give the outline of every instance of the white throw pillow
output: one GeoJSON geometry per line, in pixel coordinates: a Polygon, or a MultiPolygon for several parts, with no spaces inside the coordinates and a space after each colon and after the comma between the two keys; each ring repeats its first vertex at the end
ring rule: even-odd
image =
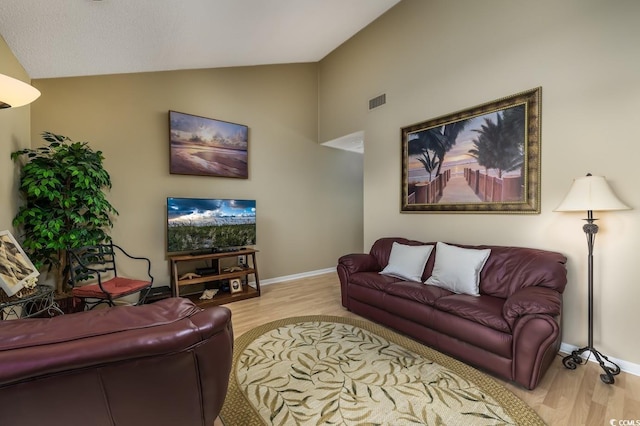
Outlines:
{"type": "Polygon", "coordinates": [[[478,296],[479,290],[480,274],[490,254],[491,249],[468,249],[450,245],[437,241],[435,262],[432,274],[424,283],[434,285],[456,293],[460,293],[478,296]]]}
{"type": "Polygon", "coordinates": [[[426,245],[410,246],[393,242],[388,265],[379,273],[382,274],[412,281],[422,282],[422,275],[428,259],[434,247],[433,245],[426,245]]]}

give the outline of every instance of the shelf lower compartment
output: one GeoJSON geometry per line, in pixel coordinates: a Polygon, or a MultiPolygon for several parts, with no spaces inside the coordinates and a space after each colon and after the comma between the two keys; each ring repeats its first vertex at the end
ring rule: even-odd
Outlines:
{"type": "Polygon", "coordinates": [[[217,274],[206,275],[196,278],[178,280],[178,286],[186,286],[203,283],[217,281],[221,281],[227,279],[237,278],[241,278],[251,274],[255,274],[255,268],[247,268],[239,271],[225,272],[217,274]]]}
{"type": "Polygon", "coordinates": [[[254,249],[244,249],[239,251],[196,255],[186,255],[170,256],[171,282],[172,295],[190,299],[197,305],[202,307],[220,305],[261,296],[255,255],[258,251],[254,249]],[[241,291],[234,293],[227,292],[217,294],[211,299],[200,300],[203,290],[226,287],[234,280],[239,280],[243,286],[241,291]],[[198,269],[194,262],[199,264],[210,260],[211,267],[207,266],[206,270],[220,271],[212,274],[195,277],[185,271],[193,271],[198,269]],[[237,257],[244,254],[245,258],[242,266],[238,265],[223,267],[230,262],[220,262],[225,259],[237,257]],[[250,281],[250,275],[253,275],[253,281],[250,281]]]}
{"type": "Polygon", "coordinates": [[[197,305],[201,307],[222,305],[228,303],[241,300],[259,297],[259,292],[254,288],[250,286],[243,286],[243,291],[232,294],[227,292],[217,294],[211,299],[202,300],[198,298],[203,294],[200,292],[189,294],[181,294],[180,297],[184,297],[189,299],[197,305]]]}

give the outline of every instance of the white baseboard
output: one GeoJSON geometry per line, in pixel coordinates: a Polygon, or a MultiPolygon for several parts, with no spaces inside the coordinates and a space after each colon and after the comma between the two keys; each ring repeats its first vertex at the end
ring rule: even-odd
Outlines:
{"type": "Polygon", "coordinates": [[[324,269],[318,270],[301,273],[261,280],[260,281],[261,286],[266,285],[288,281],[294,280],[311,277],[328,273],[337,271],[335,267],[331,267],[324,269]]]}
{"type": "MultiPolygon", "coordinates": [[[[640,364],[637,364],[623,360],[608,356],[609,360],[613,362],[619,366],[621,370],[634,375],[640,376],[640,364]]],[[[561,343],[560,352],[568,354],[577,349],[579,349],[579,347],[565,343],[561,343]]],[[[582,355],[583,360],[589,357],[589,361],[593,362],[597,362],[594,356],[588,356],[591,354],[587,351],[582,355]]]]}

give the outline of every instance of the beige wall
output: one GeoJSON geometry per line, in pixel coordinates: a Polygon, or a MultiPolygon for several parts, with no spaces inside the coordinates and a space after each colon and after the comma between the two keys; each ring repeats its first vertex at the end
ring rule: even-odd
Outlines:
{"type": "MultiPolygon", "coordinates": [[[[18,209],[18,185],[19,173],[10,157],[10,153],[30,146],[30,105],[20,107],[0,110],[0,230],[10,230],[18,239],[20,235],[13,230],[12,221],[18,209]]],[[[30,83],[29,77],[6,44],[4,40],[0,35],[0,73],[30,83]]]]}
{"type": "Polygon", "coordinates": [[[365,130],[364,183],[364,249],[380,236],[397,235],[426,240],[530,246],[560,251],[568,256],[568,283],[564,300],[563,341],[582,347],[587,339],[586,243],[581,220],[586,214],[554,213],[574,178],[589,173],[605,175],[620,198],[635,210],[595,214],[601,219],[595,250],[595,345],[608,355],[640,364],[640,342],[637,338],[639,287],[635,269],[640,248],[640,191],[636,188],[640,179],[640,137],[635,126],[640,108],[640,25],[640,1],[620,0],[614,2],[575,0],[571,1],[441,0],[404,0],[386,14],[320,62],[320,141],[325,141],[360,130],[365,130]],[[542,148],[541,215],[423,214],[400,214],[400,128],[536,87],[542,86],[542,148]],[[367,113],[367,99],[386,92],[387,105],[367,113]]]}
{"type": "MultiPolygon", "coordinates": [[[[40,132],[47,129],[89,142],[104,153],[115,186],[108,197],[121,213],[112,234],[125,245],[150,254],[154,261],[154,273],[160,282],[168,279],[164,250],[164,205],[166,196],[244,197],[258,199],[260,266],[263,279],[334,266],[336,257],[345,252],[367,248],[378,236],[391,235],[456,242],[524,245],[561,251],[568,256],[569,283],[565,293],[564,342],[577,345],[586,343],[586,247],[579,214],[553,213],[574,178],[589,172],[605,175],[622,200],[635,210],[596,214],[601,218],[595,257],[595,344],[607,354],[640,364],[640,343],[634,336],[636,303],[640,293],[632,268],[639,252],[640,193],[635,189],[640,172],[635,163],[640,150],[634,125],[640,106],[640,57],[638,51],[640,4],[634,0],[601,1],[591,0],[554,1],[460,0],[455,1],[405,0],[320,62],[319,103],[316,94],[316,65],[307,64],[43,80],[33,82],[44,94],[31,106],[0,112],[0,200],[0,229],[8,228],[17,207],[14,166],[8,158],[10,152],[28,145],[29,108],[33,111],[31,136],[36,144],[40,132]],[[400,214],[400,127],[542,85],[542,214],[535,215],[400,214]],[[250,177],[247,181],[168,175],[167,111],[171,109],[246,124],[250,127],[250,177]],[[362,210],[362,168],[358,155],[316,146],[317,113],[320,118],[320,142],[361,130],[365,130],[364,185],[364,218],[358,216],[362,210]],[[388,105],[367,113],[367,99],[386,92],[388,105]]],[[[29,79],[4,42],[0,40],[0,71],[22,79],[29,79]]]]}
{"type": "Polygon", "coordinates": [[[106,169],[111,173],[113,187],[107,197],[119,212],[112,234],[115,240],[133,253],[147,254],[151,259],[156,283],[167,285],[169,278],[166,255],[166,196],[256,199],[260,278],[268,279],[334,267],[340,255],[360,248],[362,239],[362,160],[357,155],[320,146],[317,142],[317,64],[289,65],[217,69],[34,80],[33,84],[43,92],[41,98],[32,108],[32,138],[37,143],[41,132],[47,130],[90,143],[91,147],[104,152],[106,169]],[[169,168],[168,110],[173,110],[243,124],[249,127],[249,180],[196,176],[170,175],[169,168]]]}

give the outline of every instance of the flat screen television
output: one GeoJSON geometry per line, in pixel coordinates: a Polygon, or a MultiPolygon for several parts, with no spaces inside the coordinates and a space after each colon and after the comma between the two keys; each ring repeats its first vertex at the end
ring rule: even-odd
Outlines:
{"type": "Polygon", "coordinates": [[[167,197],[167,252],[172,253],[206,253],[227,250],[256,244],[256,200],[189,198],[181,198],[167,197]]]}

